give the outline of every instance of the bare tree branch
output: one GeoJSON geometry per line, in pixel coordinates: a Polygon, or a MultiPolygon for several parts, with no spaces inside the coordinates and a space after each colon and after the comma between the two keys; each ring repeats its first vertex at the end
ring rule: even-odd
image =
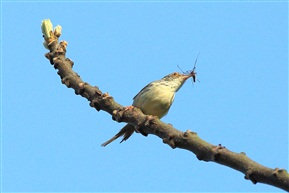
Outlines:
{"type": "Polygon", "coordinates": [[[198,137],[197,133],[187,130],[186,132],[182,132],[174,128],[172,125],[164,123],[154,116],[143,114],[138,108],[126,109],[115,101],[108,93],[102,93],[99,88],[82,81],[79,75],[72,70],[73,62],[69,59],[65,57],[66,52],[67,42],[61,41],[63,42],[58,43],[58,39],[61,34],[61,27],[57,26],[52,32],[52,24],[46,25],[47,20],[44,20],[42,24],[42,30],[45,40],[44,45],[51,51],[45,55],[46,57],[58,72],[57,73],[60,77],[63,84],[75,90],[75,94],[80,95],[85,98],[90,102],[90,106],[94,108],[98,111],[102,110],[107,112],[112,115],[113,120],[120,122],[125,122],[133,125],[147,134],[152,134],[159,137],[172,148],[179,148],[188,150],[195,154],[199,160],[206,161],[210,161],[230,167],[245,174],[245,179],[251,180],[253,184],[260,183],[268,184],[282,189],[289,192],[289,175],[285,169],[281,169],[277,168],[273,169],[261,165],[247,157],[245,153],[236,153],[229,150],[220,144],[216,146],[205,141],[198,137]]]}

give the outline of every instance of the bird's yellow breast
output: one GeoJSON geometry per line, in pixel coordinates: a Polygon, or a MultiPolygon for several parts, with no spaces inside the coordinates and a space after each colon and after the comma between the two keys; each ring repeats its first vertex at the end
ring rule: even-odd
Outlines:
{"type": "Polygon", "coordinates": [[[140,108],[143,112],[144,114],[158,116],[156,117],[161,118],[166,115],[172,103],[173,103],[174,97],[175,92],[170,90],[167,86],[158,85],[154,85],[148,90],[144,90],[135,97],[134,101],[133,106],[140,108]]]}

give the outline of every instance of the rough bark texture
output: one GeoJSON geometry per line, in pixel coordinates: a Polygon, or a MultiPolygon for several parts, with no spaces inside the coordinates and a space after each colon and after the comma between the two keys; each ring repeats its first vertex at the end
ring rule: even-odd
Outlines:
{"type": "Polygon", "coordinates": [[[191,131],[182,132],[174,128],[172,125],[164,123],[157,118],[152,116],[143,114],[140,109],[134,108],[126,109],[115,101],[108,93],[102,93],[97,86],[93,86],[81,80],[80,76],[72,70],[73,62],[69,59],[65,57],[66,52],[67,42],[61,41],[63,42],[58,43],[59,34],[51,33],[52,37],[48,38],[43,37],[50,52],[45,55],[46,57],[58,72],[57,73],[60,77],[63,84],[75,90],[75,94],[80,95],[85,98],[90,102],[90,106],[94,108],[98,111],[102,110],[107,112],[112,115],[113,120],[120,122],[124,122],[132,124],[146,133],[155,135],[161,138],[165,144],[167,144],[172,148],[179,148],[188,150],[195,154],[199,160],[206,161],[210,161],[230,167],[245,174],[244,179],[251,180],[254,185],[258,182],[267,184],[289,191],[289,175],[286,170],[277,168],[273,169],[263,166],[248,158],[244,152],[236,153],[229,150],[221,145],[213,145],[199,138],[197,134],[191,131]]]}

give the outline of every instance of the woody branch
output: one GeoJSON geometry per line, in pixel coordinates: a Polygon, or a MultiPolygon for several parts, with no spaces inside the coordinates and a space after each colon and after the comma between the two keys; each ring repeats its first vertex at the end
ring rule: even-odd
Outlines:
{"type": "Polygon", "coordinates": [[[172,125],[161,122],[158,118],[143,114],[140,109],[136,108],[128,109],[124,111],[124,107],[116,102],[114,100],[112,96],[99,90],[98,86],[93,86],[81,80],[80,76],[75,72],[72,69],[74,63],[68,58],[66,58],[67,42],[63,41],[59,42],[58,40],[61,34],[61,27],[57,26],[53,29],[50,20],[43,20],[41,26],[44,39],[44,46],[50,51],[45,56],[58,72],[56,73],[61,77],[61,82],[69,88],[75,89],[75,95],[80,95],[88,100],[91,107],[95,108],[98,111],[102,110],[112,115],[112,119],[118,122],[125,122],[133,125],[148,134],[152,134],[159,137],[172,148],[179,148],[188,150],[195,154],[198,159],[204,161],[211,161],[232,168],[245,174],[245,179],[249,180],[254,184],[258,183],[263,183],[277,187],[287,191],[289,191],[289,175],[285,169],[281,169],[277,168],[273,169],[261,165],[247,157],[245,153],[235,153],[220,145],[213,145],[203,140],[194,132],[188,130],[184,132],[175,129],[172,125]]]}

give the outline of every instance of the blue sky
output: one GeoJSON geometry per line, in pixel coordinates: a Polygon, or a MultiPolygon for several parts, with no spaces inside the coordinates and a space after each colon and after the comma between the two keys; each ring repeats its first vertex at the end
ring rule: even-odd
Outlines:
{"type": "Polygon", "coordinates": [[[87,100],[75,95],[73,90],[62,85],[56,72],[44,55],[47,51],[42,45],[43,41],[40,26],[42,20],[50,18],[54,25],[60,24],[63,28],[62,40],[68,41],[67,56],[75,63],[74,70],[86,81],[113,96],[116,101],[125,106],[130,105],[135,94],[147,84],[179,69],[177,65],[186,70],[192,69],[195,58],[200,53],[197,65],[198,82],[193,85],[189,79],[176,95],[175,100],[168,114],[162,120],[183,131],[189,129],[198,133],[201,138],[215,145],[220,144],[235,152],[244,152],[255,161],[270,168],[278,167],[288,169],[288,2],[126,2],[43,2],[3,1],[1,13],[2,54],[1,61],[1,100],[2,188],[4,192],[64,192],[135,191],[192,192],[209,191],[220,192],[224,191],[253,192],[282,192],[281,190],[264,184],[253,185],[250,181],[245,180],[242,173],[217,164],[199,161],[192,153],[179,149],[172,149],[155,136],[150,135],[146,138],[135,133],[128,141],[121,144],[117,141],[104,148],[100,145],[115,134],[125,124],[112,121],[110,115],[104,112],[98,112],[89,107],[87,100]]]}

